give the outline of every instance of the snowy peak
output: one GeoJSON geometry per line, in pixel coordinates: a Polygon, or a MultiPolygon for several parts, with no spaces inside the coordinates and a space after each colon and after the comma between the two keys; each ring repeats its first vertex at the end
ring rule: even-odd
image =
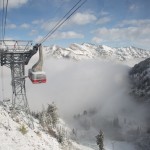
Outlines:
{"type": "Polygon", "coordinates": [[[111,51],[113,51],[116,50],[112,48],[105,45],[99,45],[98,48],[102,50],[109,51],[107,52],[111,51]]]}
{"type": "Polygon", "coordinates": [[[47,57],[64,58],[68,58],[77,60],[88,59],[98,59],[100,58],[113,60],[122,61],[131,60],[137,58],[146,58],[150,57],[150,51],[146,50],[145,50],[131,46],[130,47],[114,48],[109,47],[105,45],[97,45],[86,43],[81,44],[73,43],[67,48],[65,48],[54,45],[50,47],[45,47],[44,49],[47,57]]]}

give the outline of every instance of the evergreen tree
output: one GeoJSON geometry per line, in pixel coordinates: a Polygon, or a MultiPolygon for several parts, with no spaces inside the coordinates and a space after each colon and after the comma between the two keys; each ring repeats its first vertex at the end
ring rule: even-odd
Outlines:
{"type": "Polygon", "coordinates": [[[96,141],[98,146],[99,146],[99,150],[104,150],[104,135],[101,129],[99,133],[96,137],[96,141]]]}
{"type": "Polygon", "coordinates": [[[138,137],[140,135],[141,131],[140,127],[137,127],[136,133],[138,137]]]}
{"type": "Polygon", "coordinates": [[[55,104],[53,103],[51,104],[49,104],[46,110],[44,109],[38,114],[39,116],[38,117],[42,126],[48,129],[54,127],[56,127],[56,125],[58,121],[58,117],[57,108],[55,104]]]}
{"type": "Polygon", "coordinates": [[[59,143],[63,144],[66,138],[66,136],[65,132],[66,132],[64,128],[63,127],[59,127],[61,128],[57,129],[58,133],[57,139],[59,143]]]}
{"type": "Polygon", "coordinates": [[[48,123],[53,125],[53,127],[55,127],[58,121],[58,117],[57,108],[55,104],[53,103],[51,104],[49,104],[47,110],[47,115],[48,123]]]}
{"type": "Polygon", "coordinates": [[[87,115],[87,111],[85,109],[83,112],[83,115],[87,115]]]}
{"type": "Polygon", "coordinates": [[[118,117],[114,118],[113,122],[113,126],[116,128],[120,128],[120,125],[118,117]]]}

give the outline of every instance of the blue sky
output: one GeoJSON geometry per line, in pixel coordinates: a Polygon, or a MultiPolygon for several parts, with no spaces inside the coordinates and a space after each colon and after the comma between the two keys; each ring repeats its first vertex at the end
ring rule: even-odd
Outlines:
{"type": "MultiPolygon", "coordinates": [[[[120,47],[133,45],[134,46],[146,49],[150,49],[150,0],[88,0],[76,13],[72,18],[68,21],[43,44],[46,45],[52,45],[54,44],[66,47],[73,43],[81,43],[86,42],[100,45],[103,44],[114,47],[120,47]]],[[[33,40],[35,43],[48,33],[48,32],[65,14],[78,0],[8,0],[8,11],[6,31],[5,39],[12,39],[33,40]]],[[[0,0],[0,18],[2,15],[2,0],[0,0]]]]}

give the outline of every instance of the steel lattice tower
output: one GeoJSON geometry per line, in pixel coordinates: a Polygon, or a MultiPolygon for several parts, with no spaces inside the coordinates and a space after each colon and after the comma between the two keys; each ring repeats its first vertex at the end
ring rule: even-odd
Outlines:
{"type": "Polygon", "coordinates": [[[28,103],[26,95],[25,82],[25,71],[24,64],[22,63],[17,64],[13,63],[11,64],[10,65],[12,80],[12,107],[15,109],[19,109],[23,110],[28,111],[28,103]]]}
{"type": "Polygon", "coordinates": [[[0,56],[0,62],[1,66],[5,66],[4,65],[10,68],[11,72],[11,76],[12,80],[11,79],[12,91],[12,109],[15,110],[22,110],[26,112],[27,113],[31,112],[30,111],[28,104],[26,93],[25,80],[26,76],[25,75],[25,65],[27,65],[31,57],[36,53],[38,49],[36,46],[32,47],[32,42],[30,41],[9,41],[4,40],[6,41],[1,41],[0,56]]]}

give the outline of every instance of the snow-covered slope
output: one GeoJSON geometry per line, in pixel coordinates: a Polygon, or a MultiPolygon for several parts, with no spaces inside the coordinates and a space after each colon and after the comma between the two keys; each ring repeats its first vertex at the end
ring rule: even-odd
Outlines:
{"type": "MultiPolygon", "coordinates": [[[[43,129],[38,120],[34,119],[33,120],[34,125],[34,129],[29,128],[25,121],[27,119],[24,113],[22,112],[18,113],[17,116],[16,116],[12,118],[11,115],[12,114],[7,106],[8,105],[0,105],[0,150],[84,150],[94,150],[92,149],[82,145],[80,145],[70,140],[63,145],[59,143],[58,143],[57,139],[53,137],[45,131],[43,129]]],[[[62,120],[60,124],[61,125],[63,125],[64,123],[62,124],[62,120]]]]}
{"type": "MultiPolygon", "coordinates": [[[[56,150],[60,150],[58,142],[53,138],[49,136],[42,131],[38,131],[37,129],[33,130],[27,127],[27,125],[23,124],[20,122],[21,116],[18,116],[18,120],[13,120],[5,109],[5,108],[0,106],[0,134],[1,132],[0,141],[1,141],[0,148],[2,150],[10,149],[13,150],[20,150],[18,149],[24,150],[31,149],[29,150],[38,149],[52,149],[54,146],[56,150]],[[24,125],[28,132],[24,135],[19,131],[19,130],[22,125],[24,125]]],[[[35,121],[35,125],[37,126],[37,124],[35,121]]]]}
{"type": "Polygon", "coordinates": [[[141,134],[140,138],[136,141],[136,142],[138,146],[138,150],[150,150],[150,114],[149,116],[150,112],[149,110],[150,104],[150,58],[147,59],[137,64],[132,68],[131,69],[129,73],[131,84],[132,89],[131,90],[131,94],[135,96],[136,101],[140,102],[142,103],[139,103],[143,105],[145,110],[147,109],[146,114],[146,124],[147,128],[145,133],[141,134]]]}
{"type": "MultiPolygon", "coordinates": [[[[6,105],[0,105],[0,150],[98,150],[98,147],[94,141],[94,144],[92,140],[92,142],[85,143],[82,145],[79,144],[74,141],[68,139],[68,141],[63,144],[58,143],[58,141],[53,137],[45,131],[43,129],[39,123],[39,121],[35,119],[33,119],[34,127],[34,129],[29,128],[27,124],[26,124],[24,120],[28,121],[24,113],[22,112],[17,114],[17,116],[13,117],[12,118],[11,113],[8,106],[6,105]],[[24,126],[26,130],[26,134],[21,128],[22,126],[24,126]],[[88,147],[83,145],[88,145],[90,147],[88,147]],[[89,148],[92,147],[94,148],[89,148]]],[[[122,150],[134,150],[134,147],[130,144],[124,142],[122,145],[125,148],[122,150]]],[[[107,143],[106,141],[105,149],[108,150],[112,150],[111,140],[107,143]]],[[[115,141],[118,143],[114,146],[116,150],[120,150],[120,146],[121,142],[120,142],[115,141]]],[[[61,120],[60,121],[59,125],[67,127],[65,123],[61,120]]]]}
{"type": "Polygon", "coordinates": [[[113,48],[103,45],[98,45],[98,46],[91,44],[86,43],[80,44],[73,43],[75,44],[71,44],[68,48],[63,48],[55,45],[50,47],[44,47],[44,48],[46,55],[46,56],[60,58],[69,58],[77,60],[86,59],[96,58],[111,59],[111,60],[114,59],[120,61],[131,60],[137,58],[146,58],[150,57],[150,51],[134,47],[133,46],[124,48],[113,48]]]}
{"type": "Polygon", "coordinates": [[[145,101],[149,101],[150,103],[150,58],[147,59],[143,61],[138,64],[135,65],[130,71],[130,73],[129,73],[132,85],[132,93],[136,96],[141,100],[145,101]]]}

